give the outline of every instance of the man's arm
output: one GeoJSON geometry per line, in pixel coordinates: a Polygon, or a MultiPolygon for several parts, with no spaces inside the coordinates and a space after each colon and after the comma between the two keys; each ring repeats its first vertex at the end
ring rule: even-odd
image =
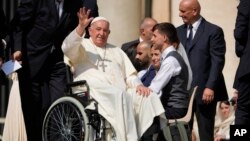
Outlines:
{"type": "Polygon", "coordinates": [[[81,47],[81,41],[83,40],[85,32],[85,29],[93,18],[88,18],[89,14],[90,14],[90,10],[87,10],[87,12],[85,7],[81,8],[80,8],[77,14],[79,23],[78,24],[78,25],[65,39],[62,45],[62,49],[66,57],[67,56],[73,64],[78,62],[79,61],[79,57],[83,57],[85,53],[83,51],[80,47],[81,47]]]}
{"type": "Polygon", "coordinates": [[[22,46],[22,42],[26,31],[33,26],[33,23],[35,16],[38,0],[21,0],[20,4],[16,11],[15,15],[11,23],[12,25],[13,44],[12,49],[13,56],[12,56],[14,60],[20,61],[21,60],[22,52],[21,54],[22,46]]]}
{"type": "Polygon", "coordinates": [[[238,11],[236,21],[234,32],[234,37],[236,41],[235,47],[236,55],[240,58],[243,53],[244,49],[246,45],[248,36],[248,32],[245,32],[249,30],[248,28],[249,16],[249,12],[250,8],[248,2],[249,4],[249,0],[241,0],[238,6],[238,11]]]}
{"type": "Polygon", "coordinates": [[[68,59],[69,57],[70,62],[73,64],[77,63],[79,61],[79,57],[84,57],[85,54],[83,50],[85,48],[81,48],[81,43],[84,37],[85,36],[79,36],[78,32],[77,34],[77,29],[76,29],[72,31],[65,39],[62,44],[62,50],[64,54],[68,59]]]}
{"type": "Polygon", "coordinates": [[[161,63],[161,65],[160,69],[157,73],[153,80],[152,80],[150,85],[149,88],[156,93],[158,93],[159,94],[164,87],[165,86],[168,84],[172,77],[176,76],[176,75],[180,74],[181,68],[180,64],[177,60],[177,59],[171,56],[170,56],[161,63]]]}
{"type": "Polygon", "coordinates": [[[226,45],[225,43],[223,30],[219,27],[216,27],[213,31],[210,37],[210,45],[209,50],[211,58],[210,60],[211,62],[210,71],[208,79],[206,85],[206,87],[214,90],[214,89],[218,84],[220,77],[222,73],[223,67],[224,69],[225,59],[226,45]]]}
{"type": "Polygon", "coordinates": [[[209,43],[210,46],[208,46],[209,48],[209,52],[211,57],[210,59],[211,63],[210,70],[207,82],[206,83],[202,98],[203,102],[208,104],[214,100],[214,90],[217,85],[218,87],[218,81],[219,83],[221,78],[223,67],[224,69],[225,59],[226,45],[225,43],[223,30],[219,27],[214,27],[209,38],[210,38],[209,43]]]}
{"type": "Polygon", "coordinates": [[[8,31],[7,26],[6,19],[3,9],[2,10],[2,5],[0,5],[1,6],[0,9],[1,7],[0,12],[0,69],[2,65],[4,60],[4,49],[6,46],[6,44],[3,39],[5,38],[7,34],[7,29],[8,31]]]}

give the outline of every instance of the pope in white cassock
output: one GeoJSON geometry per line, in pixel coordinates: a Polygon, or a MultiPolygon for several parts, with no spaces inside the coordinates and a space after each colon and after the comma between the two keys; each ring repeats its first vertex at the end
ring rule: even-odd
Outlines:
{"type": "Polygon", "coordinates": [[[70,33],[63,42],[62,49],[66,57],[68,57],[75,70],[74,75],[74,80],[86,80],[90,88],[90,94],[98,103],[98,111],[113,127],[116,133],[118,141],[138,141],[139,139],[152,123],[155,116],[163,115],[164,109],[157,94],[153,93],[146,87],[144,87],[138,77],[135,69],[125,53],[118,47],[114,47],[106,42],[110,33],[108,20],[102,17],[92,18],[88,18],[90,10],[86,11],[85,8],[81,8],[78,13],[79,23],[75,30],[70,33]],[[90,22],[91,26],[89,27],[90,39],[86,39],[84,38],[85,29],[90,22]]]}

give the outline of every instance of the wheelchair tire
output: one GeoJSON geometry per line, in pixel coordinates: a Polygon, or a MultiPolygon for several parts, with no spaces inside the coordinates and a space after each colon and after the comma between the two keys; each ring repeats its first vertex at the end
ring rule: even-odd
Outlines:
{"type": "Polygon", "coordinates": [[[89,132],[91,132],[88,125],[89,121],[85,112],[83,105],[76,99],[75,98],[66,96],[58,99],[52,104],[46,114],[44,119],[42,131],[42,135],[43,141],[88,141],[89,139],[89,132]]]}

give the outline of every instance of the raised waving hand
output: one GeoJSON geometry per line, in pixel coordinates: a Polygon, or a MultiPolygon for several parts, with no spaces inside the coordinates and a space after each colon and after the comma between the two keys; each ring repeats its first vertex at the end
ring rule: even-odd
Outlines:
{"type": "Polygon", "coordinates": [[[86,10],[86,9],[84,6],[82,9],[81,7],[77,13],[78,19],[78,23],[79,21],[77,28],[76,27],[76,31],[81,37],[84,33],[85,29],[93,19],[93,17],[91,17],[89,18],[90,13],[90,9],[86,10]]]}

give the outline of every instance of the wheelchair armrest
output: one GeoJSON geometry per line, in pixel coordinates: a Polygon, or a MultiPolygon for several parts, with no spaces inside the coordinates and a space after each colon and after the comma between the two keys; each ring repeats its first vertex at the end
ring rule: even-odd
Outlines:
{"type": "Polygon", "coordinates": [[[71,82],[67,84],[67,87],[73,87],[81,85],[85,85],[86,84],[86,80],[81,80],[79,81],[71,82]]]}

